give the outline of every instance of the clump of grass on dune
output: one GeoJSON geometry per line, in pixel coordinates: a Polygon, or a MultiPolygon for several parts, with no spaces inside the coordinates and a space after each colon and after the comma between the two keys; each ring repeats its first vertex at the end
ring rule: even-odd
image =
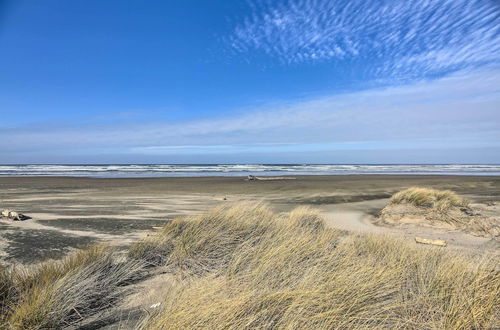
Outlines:
{"type": "MultiPolygon", "coordinates": [[[[167,256],[163,259],[171,271],[186,275],[185,267],[204,271],[190,271],[178,287],[166,292],[160,309],[143,322],[143,329],[171,329],[194,328],[229,329],[290,329],[335,328],[478,329],[499,327],[498,316],[500,289],[500,276],[494,261],[479,261],[462,257],[440,250],[424,248],[392,238],[381,236],[355,236],[325,227],[318,213],[302,208],[285,215],[275,215],[261,205],[245,205],[217,208],[202,215],[169,224],[156,235],[135,246],[135,251],[141,251],[141,244],[151,246],[151,242],[170,240],[167,256]],[[221,250],[215,251],[220,244],[221,250]]],[[[139,259],[142,254],[133,254],[139,259]]]]}
{"type": "Polygon", "coordinates": [[[255,244],[273,223],[273,215],[268,209],[258,204],[243,204],[237,207],[228,208],[223,206],[215,208],[208,214],[193,217],[188,220],[179,219],[167,225],[155,235],[148,238],[132,246],[129,253],[130,258],[143,259],[157,265],[161,264],[175,267],[182,270],[187,274],[209,272],[226,264],[232,253],[242,244],[255,244]]]}
{"type": "Polygon", "coordinates": [[[60,328],[78,323],[87,317],[110,307],[123,292],[120,287],[133,280],[143,270],[143,262],[137,261],[118,261],[113,251],[106,247],[97,246],[89,249],[77,252],[61,260],[45,262],[37,266],[14,270],[10,275],[12,282],[18,293],[17,300],[9,302],[10,311],[4,318],[4,327],[15,329],[33,329],[60,328]]]}
{"type": "Polygon", "coordinates": [[[444,212],[454,207],[463,208],[467,208],[470,203],[467,199],[460,197],[452,191],[448,190],[439,190],[416,187],[412,187],[397,193],[391,197],[391,204],[401,204],[405,203],[420,207],[428,207],[439,211],[444,212]]]}
{"type": "Polygon", "coordinates": [[[4,267],[0,266],[0,329],[8,314],[10,314],[12,310],[11,310],[18,297],[18,290],[10,272],[4,267]]]}
{"type": "Polygon", "coordinates": [[[443,191],[416,187],[412,187],[399,192],[393,195],[389,203],[381,212],[379,220],[386,223],[399,223],[404,219],[410,218],[424,219],[425,221],[420,223],[438,226],[446,225],[445,226],[457,228],[477,236],[490,237],[500,237],[500,223],[498,219],[490,217],[481,216],[479,212],[471,207],[469,201],[448,190],[443,191]]]}

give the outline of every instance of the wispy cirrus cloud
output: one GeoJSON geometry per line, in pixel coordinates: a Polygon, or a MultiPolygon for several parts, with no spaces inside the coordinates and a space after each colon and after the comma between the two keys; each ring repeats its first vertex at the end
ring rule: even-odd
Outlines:
{"type": "Polygon", "coordinates": [[[373,75],[378,77],[405,76],[439,73],[446,70],[465,69],[500,60],[500,5],[497,1],[479,0],[341,0],[337,1],[325,0],[283,0],[279,1],[250,1],[251,13],[237,25],[228,41],[233,49],[240,54],[264,54],[285,63],[313,63],[329,61],[339,63],[357,61],[364,62],[362,69],[368,75],[373,75]]]}

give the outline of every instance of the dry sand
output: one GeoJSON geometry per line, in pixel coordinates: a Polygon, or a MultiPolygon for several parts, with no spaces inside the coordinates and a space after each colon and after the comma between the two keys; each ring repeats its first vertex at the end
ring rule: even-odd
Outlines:
{"type": "Polygon", "coordinates": [[[475,206],[491,216],[500,216],[500,177],[474,176],[447,176],[349,175],[345,176],[297,176],[295,180],[246,181],[243,177],[94,179],[90,178],[44,177],[0,178],[0,208],[14,209],[34,218],[23,222],[0,221],[0,261],[7,263],[33,263],[49,258],[57,258],[74,249],[81,248],[93,243],[102,242],[118,246],[126,246],[175,217],[196,213],[216,204],[247,200],[267,202],[276,211],[287,211],[299,205],[308,205],[322,210],[329,226],[357,232],[396,235],[413,240],[415,236],[433,239],[444,239],[449,243],[446,249],[460,249],[474,253],[499,253],[498,241],[469,235],[456,230],[429,228],[407,224],[396,227],[384,227],[373,224],[373,218],[385,205],[392,194],[411,185],[452,190],[472,200],[475,206]]]}

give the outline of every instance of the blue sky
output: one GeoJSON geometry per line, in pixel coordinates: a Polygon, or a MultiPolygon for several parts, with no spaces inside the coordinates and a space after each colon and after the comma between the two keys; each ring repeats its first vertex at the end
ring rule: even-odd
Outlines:
{"type": "Polygon", "coordinates": [[[182,1],[0,0],[0,163],[500,163],[500,4],[493,0],[360,0],[182,1]]]}

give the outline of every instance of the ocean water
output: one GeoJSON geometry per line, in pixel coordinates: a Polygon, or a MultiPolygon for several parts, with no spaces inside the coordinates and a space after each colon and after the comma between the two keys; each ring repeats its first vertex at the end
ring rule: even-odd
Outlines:
{"type": "Polygon", "coordinates": [[[84,177],[186,177],[211,176],[244,176],[248,175],[263,176],[304,175],[337,175],[360,174],[408,174],[465,175],[500,175],[500,165],[373,165],[316,165],[312,164],[250,165],[241,164],[237,165],[165,165],[140,165],[135,165],[0,165],[0,176],[61,176],[84,177]]]}

